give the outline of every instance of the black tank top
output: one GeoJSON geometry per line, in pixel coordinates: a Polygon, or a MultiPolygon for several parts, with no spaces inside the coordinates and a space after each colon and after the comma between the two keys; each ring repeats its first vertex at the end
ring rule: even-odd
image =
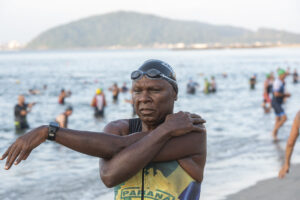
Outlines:
{"type": "Polygon", "coordinates": [[[138,118],[132,118],[134,119],[129,119],[129,134],[135,133],[137,132],[141,132],[142,130],[142,121],[138,118]]]}

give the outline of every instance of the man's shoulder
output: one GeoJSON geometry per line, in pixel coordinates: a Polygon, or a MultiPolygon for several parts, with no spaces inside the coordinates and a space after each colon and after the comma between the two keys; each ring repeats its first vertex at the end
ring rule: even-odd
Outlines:
{"type": "Polygon", "coordinates": [[[118,119],[120,120],[116,120],[109,123],[105,126],[104,131],[104,132],[113,134],[122,135],[128,135],[129,131],[129,119],[118,119]]]}

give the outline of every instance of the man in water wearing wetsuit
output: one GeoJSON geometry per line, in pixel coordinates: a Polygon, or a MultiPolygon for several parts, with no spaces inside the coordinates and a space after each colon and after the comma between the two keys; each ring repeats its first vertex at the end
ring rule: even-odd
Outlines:
{"type": "Polygon", "coordinates": [[[279,172],[279,178],[284,178],[287,172],[288,174],[290,167],[290,162],[293,151],[293,149],[295,145],[297,139],[299,135],[300,129],[300,112],[299,110],[295,117],[290,134],[289,139],[288,139],[286,147],[285,160],[284,164],[279,172]]]}
{"type": "Polygon", "coordinates": [[[52,123],[48,126],[41,126],[18,138],[8,149],[0,159],[6,159],[5,169],[9,169],[14,164],[19,164],[22,160],[26,160],[33,149],[44,142],[47,138],[79,152],[105,159],[101,168],[101,178],[108,187],[115,187],[115,199],[129,199],[133,200],[140,199],[184,199],[195,200],[200,198],[200,185],[202,181],[204,168],[206,160],[206,128],[202,125],[205,121],[199,115],[182,112],[173,113],[174,102],[177,98],[177,85],[174,72],[169,65],[161,61],[153,60],[144,63],[140,68],[132,73],[131,77],[133,81],[133,102],[139,118],[127,120],[120,120],[109,123],[105,128],[105,133],[99,133],[58,128],[58,124],[52,123]]]}
{"type": "Polygon", "coordinates": [[[15,127],[17,131],[21,131],[26,129],[30,127],[29,126],[27,120],[27,115],[31,110],[35,103],[28,103],[30,104],[25,103],[25,99],[24,95],[19,95],[18,100],[18,104],[16,104],[14,108],[15,122],[15,127]]]}
{"type": "Polygon", "coordinates": [[[274,110],[276,115],[276,119],[274,127],[272,134],[274,140],[277,140],[277,134],[280,127],[284,124],[287,119],[287,117],[282,107],[284,97],[290,97],[290,95],[289,93],[285,93],[285,84],[284,79],[285,81],[286,74],[285,70],[279,68],[278,73],[279,78],[274,81],[273,86],[273,91],[272,106],[274,110]]]}

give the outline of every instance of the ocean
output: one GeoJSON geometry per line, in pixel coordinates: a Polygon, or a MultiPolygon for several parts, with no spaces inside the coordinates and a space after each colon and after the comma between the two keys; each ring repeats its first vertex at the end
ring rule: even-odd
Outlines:
{"type": "MultiPolygon", "coordinates": [[[[28,121],[31,128],[47,124],[51,121],[69,105],[73,106],[74,110],[69,119],[69,128],[74,129],[100,132],[108,122],[115,120],[132,117],[132,106],[124,101],[131,98],[129,93],[121,93],[117,103],[113,102],[111,93],[108,89],[115,81],[121,87],[124,82],[131,86],[130,73],[141,65],[147,59],[160,59],[168,63],[175,69],[179,86],[179,96],[175,106],[175,111],[187,111],[199,114],[206,120],[208,149],[207,160],[201,195],[202,200],[222,200],[228,195],[254,184],[259,180],[276,176],[283,162],[285,146],[295,114],[300,108],[300,83],[293,85],[291,75],[286,80],[286,89],[293,95],[284,105],[287,114],[288,120],[279,132],[279,143],[273,143],[271,136],[275,116],[273,112],[266,114],[261,107],[262,100],[263,84],[266,73],[275,72],[278,67],[285,68],[290,67],[292,73],[295,68],[300,72],[300,48],[273,48],[271,49],[245,49],[223,50],[189,51],[154,50],[105,50],[77,51],[48,51],[0,52],[0,154],[4,153],[6,149],[20,134],[15,133],[13,110],[19,94],[25,94],[26,102],[37,102],[28,116],[28,121]],[[108,105],[105,111],[105,118],[99,121],[93,117],[93,109],[90,104],[97,87],[104,88],[108,105]],[[215,94],[203,94],[204,78],[215,76],[218,90],[215,94]],[[186,85],[191,78],[201,84],[195,95],[186,94],[186,85]],[[72,91],[71,97],[67,98],[64,106],[58,104],[58,95],[62,88],[72,91]],[[250,90],[249,79],[253,74],[257,74],[257,84],[255,90],[250,90]],[[40,90],[41,94],[29,96],[28,89],[35,89],[40,90]],[[227,73],[227,78],[223,77],[223,73],[227,73]],[[47,90],[43,89],[43,85],[47,85],[47,90]]],[[[50,200],[54,199],[68,200],[113,199],[113,190],[105,187],[99,177],[99,159],[75,152],[53,142],[47,141],[34,150],[26,161],[22,162],[17,166],[13,166],[9,171],[3,170],[5,161],[0,161],[0,200],[30,200],[35,199],[50,200]]],[[[292,163],[300,162],[300,145],[296,143],[292,163]]]]}

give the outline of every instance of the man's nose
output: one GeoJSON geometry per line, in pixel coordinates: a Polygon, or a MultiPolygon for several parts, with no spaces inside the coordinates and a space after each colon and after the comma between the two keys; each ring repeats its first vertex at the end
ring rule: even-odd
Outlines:
{"type": "Polygon", "coordinates": [[[147,91],[143,91],[140,95],[138,100],[141,102],[145,102],[143,103],[151,101],[151,98],[148,92],[147,91]]]}

